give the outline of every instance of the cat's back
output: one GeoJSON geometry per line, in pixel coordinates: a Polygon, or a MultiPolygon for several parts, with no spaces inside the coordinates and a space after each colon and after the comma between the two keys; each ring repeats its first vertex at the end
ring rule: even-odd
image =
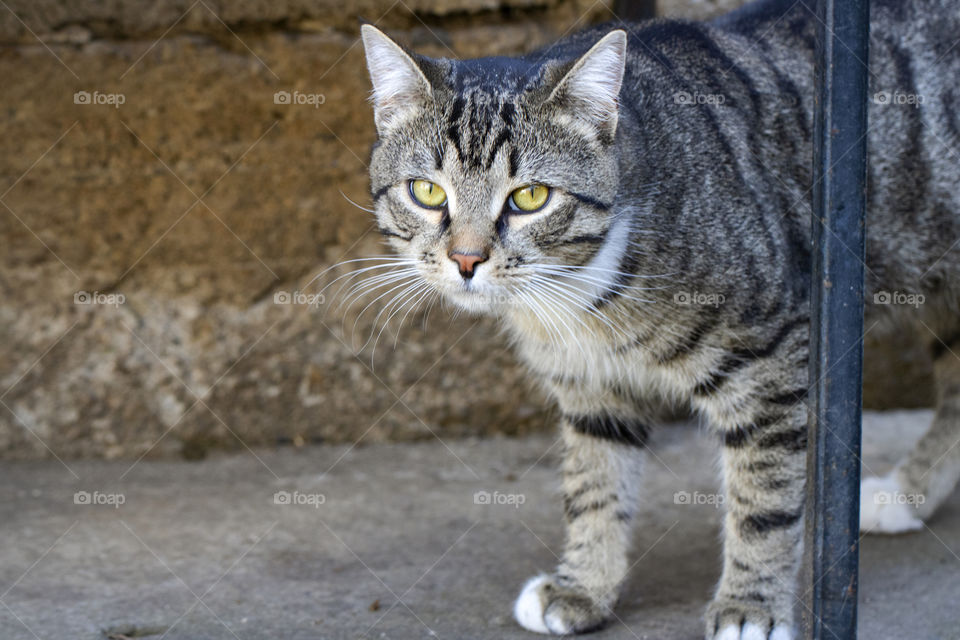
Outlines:
{"type": "MultiPolygon", "coordinates": [[[[817,23],[816,0],[756,0],[712,20],[700,22],[679,19],[661,18],[639,23],[611,22],[591,27],[522,57],[523,63],[539,65],[551,60],[569,60],[581,55],[612,29],[622,28],[628,32],[628,73],[694,73],[698,70],[710,68],[718,61],[749,68],[760,64],[804,69],[807,73],[799,82],[812,90],[817,23]]],[[[870,65],[872,78],[897,55],[891,48],[898,49],[917,61],[911,65],[922,71],[960,70],[960,3],[955,0],[872,0],[871,5],[871,48],[870,65]]],[[[630,93],[632,86],[625,83],[624,92],[630,93]]]]}
{"type": "MultiPolygon", "coordinates": [[[[960,90],[955,89],[960,73],[960,3],[955,0],[875,0],[871,1],[869,56],[861,61],[868,69],[868,119],[867,286],[869,290],[903,288],[910,290],[930,283],[955,281],[960,274],[960,260],[951,251],[953,242],[960,234],[960,198],[954,186],[960,181],[960,90]]],[[[803,137],[801,158],[807,162],[812,150],[813,70],[818,19],[814,0],[760,0],[709,23],[708,29],[727,47],[751,46],[738,64],[756,74],[767,65],[799,89],[801,112],[808,125],[795,131],[791,138],[803,137]]],[[[786,169],[776,145],[765,146],[768,164],[786,169]]],[[[809,187],[810,176],[799,174],[801,184],[809,187]]],[[[778,131],[778,124],[767,130],[778,131]]]]}
{"type": "MultiPolygon", "coordinates": [[[[814,109],[814,69],[818,20],[815,0],[759,0],[709,22],[661,19],[626,26],[629,35],[626,73],[622,90],[624,145],[652,163],[671,167],[662,180],[675,182],[663,188],[687,194],[676,206],[697,208],[684,184],[700,184],[701,200],[738,202],[745,192],[751,202],[737,207],[736,220],[774,220],[798,237],[808,237],[814,109]]],[[[956,0],[872,0],[870,54],[862,63],[868,67],[868,289],[913,285],[931,262],[946,280],[960,275],[960,258],[954,258],[950,245],[960,234],[960,196],[954,186],[960,181],[960,44],[960,3],[956,0]]],[[[524,58],[537,64],[579,56],[612,29],[625,27],[624,23],[610,23],[589,29],[524,58]]],[[[713,207],[702,207],[714,217],[724,215],[713,207]]]]}

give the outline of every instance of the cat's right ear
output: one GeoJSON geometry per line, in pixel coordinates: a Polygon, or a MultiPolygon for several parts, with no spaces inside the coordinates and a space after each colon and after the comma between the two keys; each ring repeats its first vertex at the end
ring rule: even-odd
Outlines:
{"type": "Polygon", "coordinates": [[[373,87],[371,97],[374,107],[375,121],[378,132],[382,136],[408,116],[419,111],[432,97],[432,92],[429,82],[414,59],[397,44],[377,28],[369,24],[364,24],[361,29],[367,64],[373,87]]]}

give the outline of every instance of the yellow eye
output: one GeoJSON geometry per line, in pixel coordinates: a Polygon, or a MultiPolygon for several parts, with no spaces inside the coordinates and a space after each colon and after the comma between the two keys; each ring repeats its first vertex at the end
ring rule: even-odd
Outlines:
{"type": "Polygon", "coordinates": [[[533,212],[542,208],[546,203],[549,198],[550,192],[548,187],[541,185],[529,185],[513,191],[510,197],[511,204],[518,210],[526,212],[533,212]]]}
{"type": "Polygon", "coordinates": [[[445,192],[440,186],[425,180],[414,180],[410,182],[410,189],[411,197],[421,206],[429,208],[440,208],[446,203],[447,197],[445,192]]]}

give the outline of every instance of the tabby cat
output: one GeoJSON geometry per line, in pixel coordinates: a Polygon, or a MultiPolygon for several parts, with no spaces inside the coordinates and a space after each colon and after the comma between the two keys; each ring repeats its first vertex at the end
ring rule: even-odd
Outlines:
{"type": "MultiPolygon", "coordinates": [[[[796,583],[802,548],[810,318],[812,145],[815,18],[814,0],[762,0],[708,23],[665,20],[592,28],[539,52],[517,58],[431,59],[406,51],[370,24],[362,27],[378,136],[369,168],[378,223],[411,279],[466,310],[499,316],[521,359],[559,406],[564,450],[562,469],[567,538],[562,560],[554,572],[529,579],[515,603],[515,618],[526,629],[559,635],[594,630],[609,620],[628,567],[627,555],[641,491],[639,475],[655,409],[663,399],[688,403],[709,423],[721,442],[726,512],[722,577],[705,615],[706,639],[786,639],[795,637],[796,583]]],[[[875,0],[872,5],[866,294],[867,326],[884,317],[916,327],[932,351],[939,394],[933,426],[889,476],[863,482],[862,529],[894,533],[919,528],[952,490],[960,474],[960,249],[960,166],[957,161],[960,6],[953,0],[875,0]]]]}

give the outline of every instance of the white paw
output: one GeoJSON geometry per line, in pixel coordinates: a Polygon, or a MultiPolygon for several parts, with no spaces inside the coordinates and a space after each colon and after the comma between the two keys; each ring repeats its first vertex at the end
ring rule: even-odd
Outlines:
{"type": "Polygon", "coordinates": [[[518,623],[527,630],[545,634],[551,633],[544,619],[544,608],[545,604],[540,592],[540,586],[549,579],[545,574],[530,579],[524,586],[514,605],[514,616],[518,623]]]}
{"type": "Polygon", "coordinates": [[[784,625],[776,625],[769,636],[769,640],[794,640],[795,635],[792,628],[784,625]]]}
{"type": "Polygon", "coordinates": [[[542,574],[527,581],[514,605],[514,615],[519,624],[528,630],[545,634],[568,635],[593,631],[605,625],[612,614],[608,606],[595,603],[585,592],[575,587],[558,585],[553,576],[542,574]]]}
{"type": "Polygon", "coordinates": [[[865,532],[872,532],[893,534],[922,529],[923,523],[916,516],[915,509],[904,500],[905,495],[893,471],[890,475],[882,477],[872,477],[863,480],[861,486],[860,513],[860,531],[865,532]]]}
{"type": "Polygon", "coordinates": [[[776,625],[769,634],[760,626],[753,623],[747,622],[741,626],[739,625],[730,625],[725,627],[715,636],[714,640],[793,640],[794,636],[793,630],[789,627],[785,625],[776,625]]]}
{"type": "Polygon", "coordinates": [[[549,612],[544,616],[544,620],[549,633],[557,635],[569,635],[575,633],[575,630],[565,621],[564,621],[559,613],[549,612]]]}

